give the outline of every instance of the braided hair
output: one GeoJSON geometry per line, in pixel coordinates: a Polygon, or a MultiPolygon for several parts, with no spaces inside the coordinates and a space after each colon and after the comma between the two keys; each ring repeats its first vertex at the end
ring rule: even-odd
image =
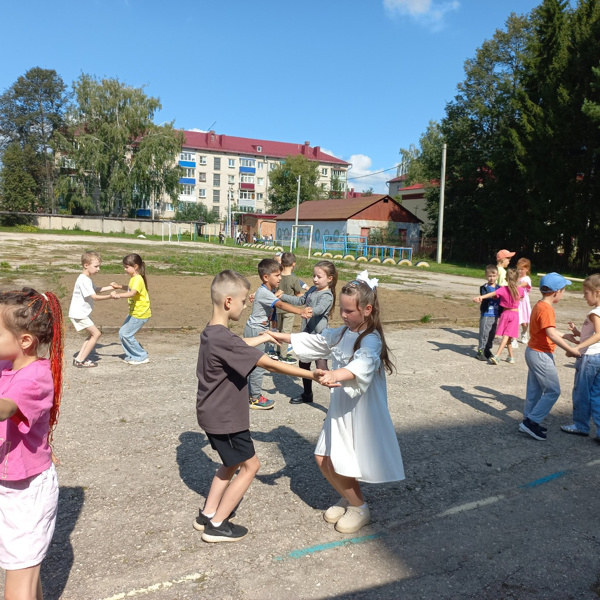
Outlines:
{"type": "Polygon", "coordinates": [[[28,332],[34,339],[34,350],[37,356],[42,356],[48,351],[54,388],[53,404],[50,413],[50,421],[48,437],[48,441],[52,442],[52,434],[58,420],[60,403],[62,395],[63,379],[64,324],[62,310],[57,296],[53,292],[40,293],[31,288],[26,287],[19,291],[0,292],[0,312],[5,328],[15,336],[28,332]]]}

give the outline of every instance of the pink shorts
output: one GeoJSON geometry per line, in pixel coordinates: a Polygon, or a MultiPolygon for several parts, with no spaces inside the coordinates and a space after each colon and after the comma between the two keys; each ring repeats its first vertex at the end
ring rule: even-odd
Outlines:
{"type": "Polygon", "coordinates": [[[25,480],[15,481],[0,480],[0,567],[6,570],[15,570],[28,568],[40,564],[45,557],[51,542],[56,522],[59,489],[55,467],[51,465],[46,471],[25,480]]]}
{"type": "Polygon", "coordinates": [[[496,336],[508,336],[515,339],[518,338],[519,332],[519,316],[517,311],[509,310],[504,310],[501,315],[496,330],[496,336]]]}

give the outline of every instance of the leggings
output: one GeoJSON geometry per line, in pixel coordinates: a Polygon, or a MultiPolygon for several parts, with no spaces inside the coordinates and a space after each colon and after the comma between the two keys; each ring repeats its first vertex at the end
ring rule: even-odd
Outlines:
{"type": "MultiPolygon", "coordinates": [[[[312,379],[302,379],[304,389],[303,396],[307,397],[312,395],[312,379]]],[[[329,370],[327,364],[327,360],[323,359],[317,359],[315,362],[316,369],[329,370]]],[[[299,361],[299,368],[310,370],[311,362],[304,363],[299,361]]]]}

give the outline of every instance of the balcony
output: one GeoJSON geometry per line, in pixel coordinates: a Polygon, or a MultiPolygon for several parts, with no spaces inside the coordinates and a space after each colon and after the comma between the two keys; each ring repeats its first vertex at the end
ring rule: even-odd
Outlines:
{"type": "Polygon", "coordinates": [[[239,172],[242,173],[254,174],[256,173],[256,169],[253,167],[240,167],[239,172]]]}
{"type": "Polygon", "coordinates": [[[196,162],[194,161],[187,161],[179,160],[178,162],[179,166],[183,167],[192,168],[196,168],[196,162]]]}
{"type": "Polygon", "coordinates": [[[197,183],[196,182],[195,178],[191,178],[183,177],[178,179],[180,184],[194,185],[197,183]]]}
{"type": "Polygon", "coordinates": [[[245,212],[253,212],[256,208],[256,202],[255,200],[245,199],[240,199],[239,202],[239,210],[245,212]]]}
{"type": "Polygon", "coordinates": [[[255,184],[253,183],[240,183],[240,189],[245,190],[255,190],[255,184]]]}

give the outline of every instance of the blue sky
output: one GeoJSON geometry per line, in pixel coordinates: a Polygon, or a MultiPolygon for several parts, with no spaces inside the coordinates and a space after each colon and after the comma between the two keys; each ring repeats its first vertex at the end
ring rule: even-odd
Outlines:
{"type": "Polygon", "coordinates": [[[212,129],[227,135],[318,145],[354,165],[348,177],[361,177],[350,183],[358,192],[371,186],[378,192],[386,192],[385,181],[395,176],[394,170],[376,175],[372,173],[397,165],[401,147],[417,144],[429,121],[443,118],[446,103],[454,98],[457,84],[464,79],[463,64],[503,24],[510,13],[529,13],[542,0],[268,0],[195,0],[184,2],[157,0],[82,0],[60,1],[34,0],[30,2],[3,2],[0,6],[3,34],[0,38],[0,90],[4,90],[31,67],[54,68],[68,85],[83,72],[100,77],[115,77],[133,86],[146,86],[147,94],[161,98],[162,108],[155,122],[171,120],[180,128],[212,129]]]}

